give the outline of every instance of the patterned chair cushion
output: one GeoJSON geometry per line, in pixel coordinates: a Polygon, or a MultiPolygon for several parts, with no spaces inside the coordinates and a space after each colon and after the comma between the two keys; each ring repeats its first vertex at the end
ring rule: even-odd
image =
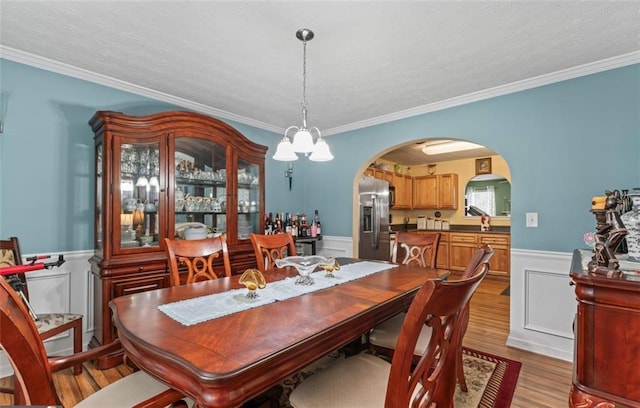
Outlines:
{"type": "Polygon", "coordinates": [[[57,327],[75,320],[81,319],[83,316],[82,314],[60,313],[50,313],[48,314],[38,314],[35,323],[39,333],[47,332],[57,327]]]}
{"type": "Polygon", "coordinates": [[[12,250],[4,249],[0,249],[0,267],[16,266],[15,261],[14,255],[12,250]]]}
{"type": "MultiPolygon", "coordinates": [[[[60,313],[49,313],[47,314],[38,314],[35,323],[39,333],[44,333],[70,322],[83,318],[82,314],[60,313]]],[[[6,249],[0,249],[0,268],[5,267],[14,266],[16,265],[13,251],[6,249]]],[[[8,275],[5,277],[13,287],[14,285],[12,280],[17,279],[16,275],[8,275]]],[[[22,299],[26,302],[25,298],[22,299]]]]}

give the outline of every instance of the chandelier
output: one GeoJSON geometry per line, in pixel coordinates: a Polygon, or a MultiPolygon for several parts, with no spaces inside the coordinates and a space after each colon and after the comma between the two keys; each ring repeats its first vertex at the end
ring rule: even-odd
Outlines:
{"type": "Polygon", "coordinates": [[[298,159],[297,153],[302,153],[308,156],[311,161],[328,161],[334,158],[330,151],[329,147],[322,137],[320,130],[316,127],[308,128],[307,123],[306,79],[306,43],[314,38],[314,34],[311,30],[303,28],[296,31],[296,37],[303,42],[303,77],[302,112],[302,127],[291,126],[286,129],[282,138],[273,157],[274,160],[285,161],[293,161],[298,159]],[[314,145],[313,141],[312,131],[317,132],[317,139],[314,145]],[[288,134],[294,129],[293,142],[289,139],[288,134]]]}

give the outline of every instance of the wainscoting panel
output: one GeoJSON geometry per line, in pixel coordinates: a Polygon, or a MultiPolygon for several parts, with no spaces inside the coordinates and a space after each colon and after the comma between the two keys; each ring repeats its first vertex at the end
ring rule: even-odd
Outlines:
{"type": "Polygon", "coordinates": [[[570,283],[569,273],[572,254],[551,252],[511,249],[510,329],[507,345],[537,353],[569,361],[573,360],[574,337],[572,329],[573,319],[577,309],[574,290],[570,283]]]}
{"type": "Polygon", "coordinates": [[[352,244],[353,240],[349,237],[329,236],[323,236],[323,240],[318,241],[317,254],[326,257],[353,257],[352,244]]]}
{"type": "Polygon", "coordinates": [[[560,336],[572,340],[574,336],[571,325],[566,322],[572,320],[575,310],[575,303],[572,299],[574,290],[568,283],[568,277],[564,275],[531,270],[525,270],[525,299],[524,328],[555,336],[560,336]],[[571,301],[562,305],[567,299],[571,301]],[[558,315],[564,317],[558,320],[558,315]],[[557,301],[548,301],[552,299],[557,301]]]}

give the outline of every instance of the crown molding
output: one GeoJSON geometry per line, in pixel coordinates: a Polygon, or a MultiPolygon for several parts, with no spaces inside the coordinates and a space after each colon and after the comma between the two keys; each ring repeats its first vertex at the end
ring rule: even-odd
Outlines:
{"type": "MultiPolygon", "coordinates": [[[[527,79],[421,106],[329,129],[323,130],[323,136],[329,136],[411,117],[467,104],[559,82],[630,65],[640,63],[640,50],[607,59],[527,79]]],[[[31,54],[8,47],[0,45],[0,57],[16,62],[57,73],[165,102],[217,117],[237,122],[275,133],[281,134],[285,129],[276,126],[185,99],[143,87],[53,60],[31,54]]]]}
{"type": "Polygon", "coordinates": [[[37,68],[83,80],[149,98],[179,106],[216,117],[234,121],[261,129],[277,133],[281,133],[283,129],[276,126],[202,104],[123,81],[74,66],[0,45],[0,57],[37,68]]]}
{"type": "Polygon", "coordinates": [[[353,123],[347,125],[324,130],[323,135],[333,135],[407,118],[492,98],[576,78],[634,64],[640,63],[640,50],[607,59],[527,79],[488,89],[409,109],[353,123]]]}

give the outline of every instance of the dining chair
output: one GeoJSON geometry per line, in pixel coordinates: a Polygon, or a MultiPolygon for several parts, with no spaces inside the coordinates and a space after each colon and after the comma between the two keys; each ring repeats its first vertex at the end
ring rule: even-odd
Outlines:
{"type": "MultiPolygon", "coordinates": [[[[81,352],[83,347],[82,340],[83,317],[82,314],[67,313],[57,312],[59,313],[36,313],[36,326],[43,341],[61,333],[73,330],[73,353],[81,352]]],[[[14,266],[23,264],[18,237],[11,237],[7,240],[0,240],[0,267],[14,266]]],[[[6,275],[6,278],[15,288],[21,292],[26,302],[29,303],[29,294],[27,282],[24,274],[6,275]]],[[[73,369],[74,375],[80,375],[82,372],[82,364],[77,364],[73,369]]]]}
{"type": "Polygon", "coordinates": [[[392,262],[404,264],[415,265],[422,267],[436,267],[437,252],[441,234],[438,232],[418,233],[406,232],[397,232],[392,251],[392,262]],[[404,249],[405,255],[402,261],[398,262],[398,251],[400,247],[404,249]]]}
{"type": "Polygon", "coordinates": [[[275,262],[276,259],[281,259],[288,256],[296,256],[297,254],[293,237],[288,233],[268,235],[252,234],[250,236],[256,258],[258,269],[263,272],[276,267],[275,262]]]}
{"type": "Polygon", "coordinates": [[[456,351],[461,340],[459,334],[460,326],[458,322],[463,309],[488,271],[488,263],[483,263],[480,271],[470,278],[450,281],[428,280],[421,286],[409,308],[398,338],[397,346],[391,362],[365,352],[337,361],[307,378],[293,390],[290,396],[290,403],[293,408],[337,407],[365,407],[369,408],[384,407],[452,407],[456,381],[456,351]],[[413,355],[424,326],[431,328],[430,335],[422,351],[422,356],[416,364],[413,355]]]}
{"type": "MultiPolygon", "coordinates": [[[[401,329],[407,313],[401,313],[376,326],[369,334],[369,350],[374,354],[382,355],[392,358],[396,348],[401,329]]],[[[484,244],[474,252],[463,273],[460,279],[467,279],[482,272],[486,263],[486,268],[490,268],[489,261],[495,251],[487,244],[484,244]]],[[[467,392],[467,387],[462,362],[463,355],[462,350],[462,340],[467,329],[469,320],[469,305],[467,304],[463,309],[459,320],[460,328],[460,340],[458,350],[456,351],[458,363],[457,364],[457,377],[462,391],[467,392]]],[[[429,340],[431,333],[431,329],[427,326],[425,326],[419,336],[416,346],[414,360],[418,361],[421,357],[426,344],[429,340]]]]}
{"type": "Polygon", "coordinates": [[[187,284],[199,281],[214,279],[224,276],[231,276],[231,269],[228,249],[226,241],[226,235],[223,234],[216,237],[203,239],[191,240],[177,240],[165,238],[166,253],[169,264],[171,286],[178,286],[184,283],[187,284]],[[182,280],[180,270],[185,270],[186,267],[186,274],[182,274],[182,280]]]}
{"type": "MultiPolygon", "coordinates": [[[[122,348],[118,341],[69,356],[55,357],[48,357],[40,334],[27,308],[17,293],[5,279],[0,280],[0,346],[7,356],[15,375],[14,405],[63,406],[55,388],[52,372],[80,364],[86,361],[94,360],[101,355],[112,353],[122,348]]],[[[168,387],[141,371],[137,371],[101,389],[79,403],[76,407],[148,407],[163,407],[183,398],[181,393],[168,387]]]]}

